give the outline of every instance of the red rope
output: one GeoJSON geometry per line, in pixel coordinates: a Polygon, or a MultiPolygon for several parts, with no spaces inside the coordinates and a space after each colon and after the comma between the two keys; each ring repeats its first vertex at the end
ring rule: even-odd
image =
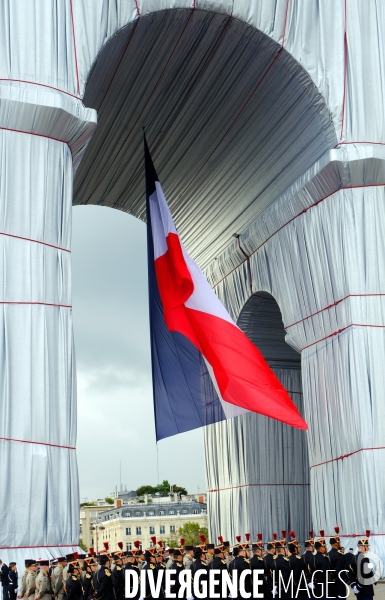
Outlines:
{"type": "Polygon", "coordinates": [[[70,2],[70,11],[71,15],[72,31],[73,36],[74,54],[75,65],[76,71],[76,76],[78,93],[80,96],[80,87],[79,74],[78,67],[77,50],[76,45],[75,26],[74,22],[73,5],[73,0],[69,0],[70,2]]]}
{"type": "Polygon", "coordinates": [[[46,138],[51,140],[66,144],[72,153],[71,149],[68,142],[63,140],[46,135],[33,132],[31,132],[4,127],[0,127],[0,130],[10,131],[12,132],[21,133],[34,136],[46,138]]]}
{"type": "Polygon", "coordinates": [[[319,466],[340,460],[344,460],[344,459],[361,452],[366,451],[378,450],[385,449],[385,446],[380,446],[382,447],[362,448],[357,450],[340,456],[314,465],[309,468],[312,469],[319,466]]]}
{"type": "Polygon", "coordinates": [[[336,306],[347,299],[353,297],[381,297],[385,296],[385,294],[380,293],[376,294],[350,294],[341,299],[338,300],[324,308],[321,309],[304,318],[293,323],[285,327],[286,330],[298,324],[319,314],[336,306]]]}
{"type": "Polygon", "coordinates": [[[269,486],[267,487],[274,486],[272,487],[291,486],[310,486],[310,483],[272,483],[260,484],[254,483],[252,484],[246,484],[235,486],[234,486],[223,488],[208,490],[207,493],[214,493],[229,490],[242,488],[247,487],[262,487],[269,486]]]}
{"type": "Polygon", "coordinates": [[[22,443],[32,444],[36,445],[40,445],[65,449],[76,450],[76,447],[73,447],[64,445],[60,445],[51,443],[39,442],[28,440],[19,439],[3,437],[0,437],[0,440],[4,441],[8,441],[22,443]]]}
{"type": "Polygon", "coordinates": [[[0,305],[37,305],[50,306],[68,308],[72,308],[72,306],[70,305],[59,304],[40,302],[33,302],[13,301],[0,301],[0,305]]]}
{"type": "Polygon", "coordinates": [[[81,96],[79,96],[75,95],[56,87],[45,84],[39,83],[33,81],[29,81],[18,79],[4,78],[0,78],[0,81],[8,81],[24,83],[38,86],[43,87],[57,91],[58,91],[65,94],[70,96],[78,100],[82,100],[81,96]]]}
{"type": "Polygon", "coordinates": [[[250,263],[250,258],[249,256],[244,250],[241,246],[240,241],[240,236],[238,236],[238,245],[240,250],[246,258],[248,269],[249,278],[250,286],[250,293],[253,294],[252,285],[252,273],[250,263]]]}
{"type": "MultiPolygon", "coordinates": [[[[377,184],[371,184],[352,186],[345,186],[337,189],[325,196],[318,200],[308,207],[304,209],[280,227],[262,242],[249,256],[250,257],[257,252],[271,239],[278,233],[288,225],[296,219],[304,214],[309,210],[315,207],[322,202],[336,193],[342,190],[349,189],[354,189],[370,187],[380,187],[385,186],[385,183],[381,183],[377,184]]],[[[246,262],[246,259],[232,269],[214,285],[211,287],[215,288],[233,272],[246,262]]]]}
{"type": "Polygon", "coordinates": [[[70,253],[72,252],[68,249],[64,248],[38,240],[21,236],[18,236],[13,234],[2,232],[0,232],[0,235],[2,235],[13,238],[40,244],[43,245],[59,250],[70,253]]]}
{"type": "Polygon", "coordinates": [[[343,136],[344,125],[345,117],[346,91],[347,81],[347,4],[346,0],[344,0],[344,54],[343,67],[344,71],[343,90],[342,112],[341,119],[341,123],[340,140],[342,140],[343,136]]]}
{"type": "Polygon", "coordinates": [[[67,547],[78,547],[78,542],[74,542],[76,543],[62,544],[49,545],[33,546],[0,546],[0,550],[7,549],[17,549],[38,548],[46,548],[67,547]]]}
{"type": "Polygon", "coordinates": [[[139,7],[138,0],[135,0],[135,4],[138,18],[138,20],[141,16],[140,9],[139,7]]]}
{"type": "Polygon", "coordinates": [[[340,329],[337,331],[306,346],[302,349],[302,351],[327,339],[335,336],[339,334],[352,327],[362,327],[381,328],[385,328],[385,325],[360,324],[352,324],[340,329]]]}
{"type": "Polygon", "coordinates": [[[385,143],[381,142],[365,141],[348,141],[350,142],[344,141],[339,141],[334,147],[334,149],[341,146],[348,145],[358,145],[362,144],[371,145],[380,145],[384,146],[385,144],[385,143]]]}
{"type": "Polygon", "coordinates": [[[282,48],[284,48],[285,42],[286,30],[288,14],[289,2],[291,0],[287,0],[285,16],[283,33],[282,44],[282,48]]]}

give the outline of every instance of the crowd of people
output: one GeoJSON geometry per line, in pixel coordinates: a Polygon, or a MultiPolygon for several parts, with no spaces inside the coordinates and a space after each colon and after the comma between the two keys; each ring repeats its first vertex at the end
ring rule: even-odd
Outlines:
{"type": "MultiPolygon", "coordinates": [[[[16,564],[3,565],[0,560],[3,600],[13,600],[25,598],[31,600],[125,600],[126,571],[131,570],[143,577],[145,572],[150,570],[155,581],[160,571],[170,569],[180,572],[183,568],[190,570],[192,580],[199,574],[199,593],[206,589],[203,584],[205,575],[209,576],[210,570],[225,571],[234,579],[235,572],[239,575],[245,570],[244,588],[253,598],[262,593],[264,598],[288,600],[292,598],[330,598],[347,597],[350,585],[359,600],[365,600],[374,596],[373,585],[362,579],[362,573],[369,580],[372,574],[370,561],[366,554],[369,550],[369,532],[358,541],[357,554],[351,549],[345,554],[336,526],[336,534],[329,538],[330,550],[322,530],[316,540],[312,531],[309,537],[304,543],[304,554],[293,530],[289,532],[290,538],[287,542],[285,530],[279,540],[276,534],[265,544],[260,533],[255,542],[250,542],[250,534],[245,534],[245,542],[239,535],[232,546],[219,535],[218,544],[208,543],[203,535],[199,546],[185,545],[185,540],[181,539],[179,548],[169,548],[153,536],[151,548],[142,549],[140,541],[136,541],[132,550],[123,551],[123,543],[118,544],[118,550],[110,552],[107,541],[103,551],[96,555],[92,547],[87,554],[68,554],[50,561],[27,559],[19,588],[16,564]],[[254,569],[263,574],[257,589],[253,589],[256,579],[252,577],[254,569]],[[368,568],[363,568],[365,562],[368,568]]],[[[223,589],[219,581],[214,588],[213,598],[223,599],[223,589]]],[[[144,595],[147,600],[153,600],[153,592],[147,581],[144,595]]],[[[178,597],[180,586],[177,577],[171,591],[178,597]]],[[[139,600],[140,593],[137,589],[133,600],[139,600]]],[[[162,586],[159,596],[164,598],[164,590],[162,586]]]]}

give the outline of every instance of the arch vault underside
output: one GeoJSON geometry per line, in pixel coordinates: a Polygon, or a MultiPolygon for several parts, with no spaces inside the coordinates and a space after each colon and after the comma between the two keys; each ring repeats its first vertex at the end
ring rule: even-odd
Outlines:
{"type": "Polygon", "coordinates": [[[0,21],[0,249],[4,271],[0,293],[0,452],[0,481],[0,506],[2,558],[61,554],[78,543],[78,490],[76,460],[76,383],[72,336],[70,257],[72,204],[98,204],[115,208],[145,219],[142,134],[144,125],[156,166],[183,241],[232,315],[262,350],[310,423],[307,436],[261,417],[246,415],[206,430],[207,470],[210,493],[211,533],[239,534],[238,528],[261,529],[267,537],[273,528],[296,528],[302,537],[311,526],[329,531],[338,523],[349,544],[351,536],[373,530],[374,549],[385,556],[383,503],[385,478],[381,465],[385,444],[383,395],[385,376],[380,360],[384,353],[384,231],[385,140],[383,98],[385,71],[380,33],[385,23],[385,9],[373,0],[309,2],[305,0],[113,0],[72,1],[39,0],[6,0],[0,21]],[[262,455],[271,444],[279,446],[279,465],[274,464],[276,482],[265,479],[273,468],[272,457],[252,465],[253,452],[262,455]],[[256,501],[264,503],[267,512],[257,518],[250,515],[256,501]],[[273,490],[259,484],[289,484],[273,490]],[[10,507],[9,497],[19,500],[10,507]]]}

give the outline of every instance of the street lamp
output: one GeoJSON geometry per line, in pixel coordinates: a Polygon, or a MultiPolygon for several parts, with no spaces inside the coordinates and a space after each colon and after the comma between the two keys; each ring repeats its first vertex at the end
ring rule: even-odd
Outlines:
{"type": "Polygon", "coordinates": [[[105,528],[103,524],[100,519],[99,520],[92,522],[91,525],[90,529],[91,531],[95,531],[95,545],[96,553],[98,550],[98,532],[104,530],[105,528]]]}

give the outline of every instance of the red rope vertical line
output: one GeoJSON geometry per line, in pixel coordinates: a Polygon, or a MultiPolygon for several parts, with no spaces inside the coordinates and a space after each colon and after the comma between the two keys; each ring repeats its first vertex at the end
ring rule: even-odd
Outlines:
{"type": "Polygon", "coordinates": [[[138,0],[135,0],[135,4],[137,13],[138,19],[141,17],[141,14],[139,6],[138,0]]]}
{"type": "Polygon", "coordinates": [[[290,0],[287,0],[285,16],[283,33],[282,44],[282,48],[284,48],[286,34],[286,30],[287,24],[288,14],[289,4],[290,0]]]}
{"type": "Polygon", "coordinates": [[[237,237],[238,243],[238,245],[240,250],[246,258],[248,270],[250,287],[250,293],[253,294],[252,285],[252,275],[250,261],[250,257],[244,250],[241,246],[240,241],[240,236],[237,237]]]}
{"type": "Polygon", "coordinates": [[[344,79],[343,84],[343,91],[342,112],[341,121],[340,142],[343,138],[343,135],[345,119],[346,90],[347,84],[347,0],[344,0],[344,60],[343,69],[344,73],[343,75],[344,79]]]}
{"type": "Polygon", "coordinates": [[[71,19],[72,29],[73,40],[74,50],[74,56],[76,72],[77,88],[78,94],[80,97],[80,89],[79,72],[78,67],[77,50],[76,46],[75,27],[74,21],[73,4],[73,0],[69,0],[70,4],[71,19]]]}

